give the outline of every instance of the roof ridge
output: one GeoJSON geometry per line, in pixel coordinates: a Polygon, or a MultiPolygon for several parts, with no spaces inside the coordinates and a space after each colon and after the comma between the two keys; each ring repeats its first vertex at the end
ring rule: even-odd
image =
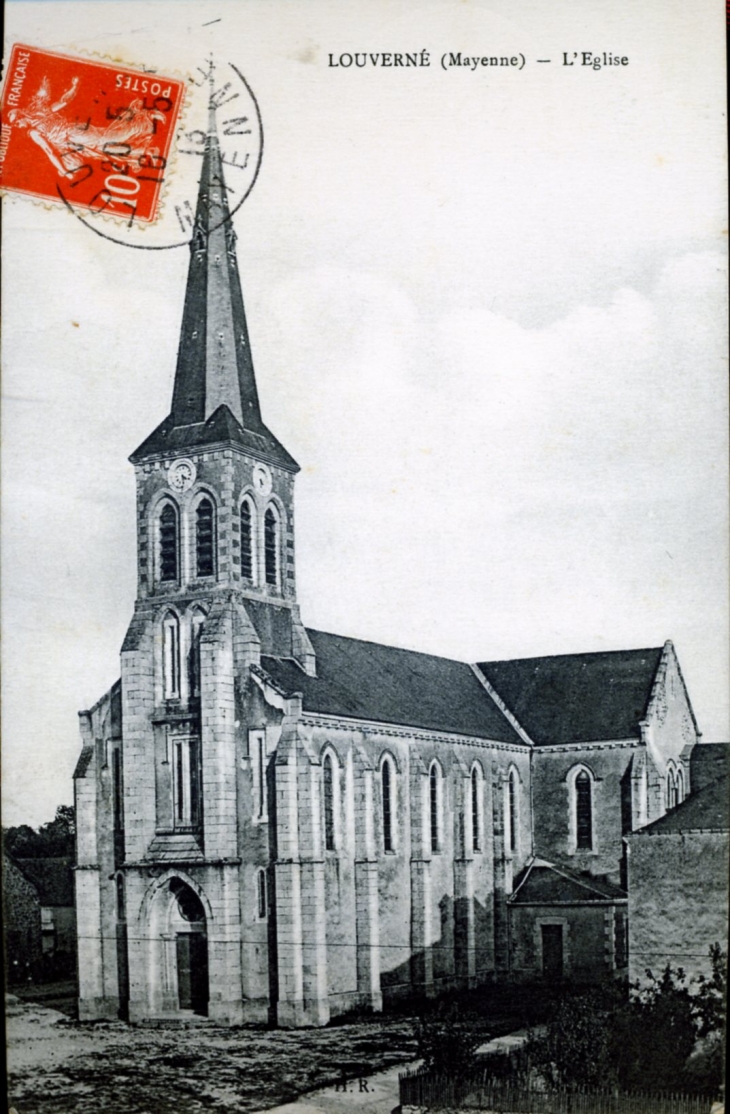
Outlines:
{"type": "Polygon", "coordinates": [[[431,658],[470,668],[470,662],[464,659],[446,657],[442,655],[395,645],[370,639],[366,639],[340,634],[330,631],[323,631],[307,626],[306,630],[308,634],[323,635],[327,637],[339,638],[365,645],[378,646],[387,649],[395,650],[399,652],[417,655],[421,657],[431,658]]]}
{"type": "Polygon", "coordinates": [[[497,665],[510,663],[566,659],[575,659],[604,656],[615,654],[636,654],[652,652],[659,652],[663,651],[663,646],[646,647],[593,651],[579,651],[570,653],[537,655],[526,657],[521,657],[485,660],[476,664],[483,665],[497,665]]]}

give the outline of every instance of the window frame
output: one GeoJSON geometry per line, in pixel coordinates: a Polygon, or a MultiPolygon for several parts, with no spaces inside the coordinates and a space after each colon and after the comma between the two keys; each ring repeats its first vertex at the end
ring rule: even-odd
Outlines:
{"type": "Polygon", "coordinates": [[[484,781],[483,772],[479,763],[475,762],[472,766],[470,777],[471,840],[471,849],[473,854],[481,854],[483,850],[483,787],[484,781]]]}
{"type": "Polygon", "coordinates": [[[255,823],[262,823],[268,821],[267,753],[265,728],[250,729],[248,733],[249,755],[251,763],[253,800],[252,818],[255,823]]]}
{"type": "Polygon", "coordinates": [[[519,773],[514,765],[510,765],[504,783],[503,803],[504,817],[504,843],[505,853],[508,858],[520,856],[520,795],[519,790],[520,782],[519,773]]]}
{"type": "Polygon", "coordinates": [[[269,589],[280,590],[282,582],[281,554],[282,519],[281,513],[277,505],[272,501],[267,504],[263,517],[263,585],[269,589]],[[273,545],[269,540],[269,521],[273,522],[273,545]],[[269,557],[273,554],[274,565],[270,576],[269,557]]]}
{"type": "Polygon", "coordinates": [[[257,533],[258,529],[258,512],[254,498],[251,494],[247,493],[241,499],[239,511],[240,548],[239,553],[239,572],[243,581],[252,586],[257,587],[259,582],[257,533]],[[247,532],[250,566],[250,575],[244,573],[243,563],[244,553],[244,537],[247,532]],[[248,530],[244,531],[244,508],[248,508],[249,516],[248,530]]]}
{"type": "Polygon", "coordinates": [[[322,828],[323,844],[325,852],[335,852],[338,848],[338,816],[339,792],[338,763],[331,749],[327,749],[322,758],[322,828]]]}
{"type": "Polygon", "coordinates": [[[444,842],[443,807],[443,770],[437,759],[433,759],[429,766],[428,783],[429,838],[429,843],[431,854],[439,854],[443,852],[444,842]]]}
{"type": "Polygon", "coordinates": [[[193,520],[193,551],[191,555],[194,569],[194,580],[207,580],[216,579],[218,568],[217,505],[214,497],[208,490],[202,490],[196,497],[191,509],[193,520]],[[199,518],[201,509],[206,503],[210,508],[210,551],[211,572],[200,572],[201,547],[200,524],[199,518]]]}
{"type": "Polygon", "coordinates": [[[598,844],[596,828],[596,795],[595,791],[596,781],[595,773],[586,765],[581,763],[571,768],[568,775],[569,793],[569,812],[570,854],[594,855],[598,853],[598,844]],[[587,780],[580,783],[588,786],[589,829],[590,843],[586,846],[579,844],[579,793],[578,782],[584,774],[587,780]]]}
{"type": "Polygon", "coordinates": [[[170,736],[171,762],[172,816],[173,829],[177,831],[196,831],[202,826],[202,776],[200,762],[200,741],[197,735],[175,734],[170,736]]]}
{"type": "Polygon", "coordinates": [[[257,921],[264,921],[268,919],[269,913],[269,906],[268,883],[267,873],[265,867],[261,867],[256,870],[255,875],[257,914],[257,921]]]}
{"type": "Polygon", "coordinates": [[[394,757],[387,751],[381,757],[379,765],[380,815],[381,826],[380,839],[381,848],[384,854],[395,854],[398,848],[397,803],[397,768],[394,757]],[[387,797],[386,801],[386,767],[387,769],[387,797]]]}
{"type": "Polygon", "coordinates": [[[167,496],[155,509],[155,543],[154,577],[156,584],[163,586],[173,586],[181,584],[181,518],[179,505],[167,496]],[[165,561],[163,554],[163,518],[168,511],[171,512],[174,525],[174,550],[175,576],[163,576],[165,561]]]}
{"type": "Polygon", "coordinates": [[[181,660],[181,626],[179,617],[175,611],[169,610],[164,613],[162,621],[162,684],[163,700],[180,700],[182,693],[181,660]]]}

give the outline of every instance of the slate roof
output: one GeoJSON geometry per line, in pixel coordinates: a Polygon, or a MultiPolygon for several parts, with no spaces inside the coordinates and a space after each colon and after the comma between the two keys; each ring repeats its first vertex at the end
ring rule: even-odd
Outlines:
{"type": "Polygon", "coordinates": [[[301,692],[305,712],[369,720],[381,723],[405,725],[428,730],[474,736],[501,742],[522,743],[521,738],[500,711],[467,664],[426,654],[313,630],[307,630],[317,658],[317,678],[308,677],[293,660],[261,656],[262,667],[280,689],[288,693],[301,692]]]}
{"type": "Polygon", "coordinates": [[[243,427],[226,405],[221,405],[206,421],[183,425],[178,424],[171,413],[137,449],[129,458],[133,463],[152,456],[168,452],[186,451],[216,444],[231,443],[240,447],[255,456],[293,472],[299,472],[299,465],[262,422],[256,431],[243,427]]]}
{"type": "Polygon", "coordinates": [[[726,832],[730,827],[730,778],[725,775],[696,792],[692,792],[683,802],[668,812],[664,816],[633,833],[631,839],[645,836],[679,834],[694,831],[711,831],[726,832]]]}
{"type": "Polygon", "coordinates": [[[566,904],[614,901],[627,899],[627,894],[619,887],[604,879],[571,870],[536,858],[529,864],[509,900],[513,905],[528,904],[566,904]]]}
{"type": "Polygon", "coordinates": [[[644,717],[662,650],[658,648],[564,655],[479,663],[478,667],[496,692],[537,746],[639,737],[639,721],[644,717]]]}
{"type": "Polygon", "coordinates": [[[74,906],[73,860],[67,857],[33,858],[16,858],[15,862],[29,881],[35,886],[42,906],[74,906]]]}
{"type": "Polygon", "coordinates": [[[699,743],[693,747],[690,759],[690,782],[693,793],[703,788],[717,779],[730,773],[730,743],[699,743]]]}
{"type": "Polygon", "coordinates": [[[185,451],[221,443],[233,443],[260,458],[294,472],[299,470],[295,461],[263,423],[235,248],[236,237],[230,217],[223,162],[216,131],[215,110],[211,105],[195,215],[171,410],[170,414],[130,457],[133,462],[169,451],[185,451]]]}

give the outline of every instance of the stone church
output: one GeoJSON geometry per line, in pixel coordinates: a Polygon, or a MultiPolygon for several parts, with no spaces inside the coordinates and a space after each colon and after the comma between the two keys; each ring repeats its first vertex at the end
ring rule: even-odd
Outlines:
{"type": "Polygon", "coordinates": [[[172,1018],[200,1014],[224,1023],[271,1022],[283,1026],[319,1025],[356,1007],[377,1010],[400,996],[430,996],[443,989],[542,979],[588,981],[620,975],[628,964],[624,836],[659,818],[689,792],[689,757],[699,734],[673,647],[466,663],[306,628],[300,615],[296,591],[294,488],[298,465],[262,419],[214,121],[203,159],[171,411],[131,457],[136,475],[138,592],[121,654],[121,678],[80,720],[83,747],[74,776],[78,826],[76,882],[81,1018],[172,1018]]]}

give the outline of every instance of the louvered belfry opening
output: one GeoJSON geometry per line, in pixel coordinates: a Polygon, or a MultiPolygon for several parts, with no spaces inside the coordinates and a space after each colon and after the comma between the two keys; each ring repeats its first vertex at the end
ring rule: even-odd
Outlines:
{"type": "Polygon", "coordinates": [[[201,577],[209,577],[214,575],[215,569],[214,511],[211,500],[203,497],[196,509],[196,576],[201,577]]]}
{"type": "Polygon", "coordinates": [[[241,507],[240,523],[241,531],[241,574],[244,579],[252,582],[254,578],[253,573],[253,516],[250,502],[246,498],[241,507]]]}
{"type": "Polygon", "coordinates": [[[278,581],[278,521],[275,513],[270,506],[266,511],[264,523],[264,539],[265,575],[267,585],[275,587],[278,581]]]}
{"type": "Polygon", "coordinates": [[[159,526],[160,580],[164,582],[176,581],[178,577],[178,521],[176,512],[172,504],[167,504],[160,515],[159,526]]]}

